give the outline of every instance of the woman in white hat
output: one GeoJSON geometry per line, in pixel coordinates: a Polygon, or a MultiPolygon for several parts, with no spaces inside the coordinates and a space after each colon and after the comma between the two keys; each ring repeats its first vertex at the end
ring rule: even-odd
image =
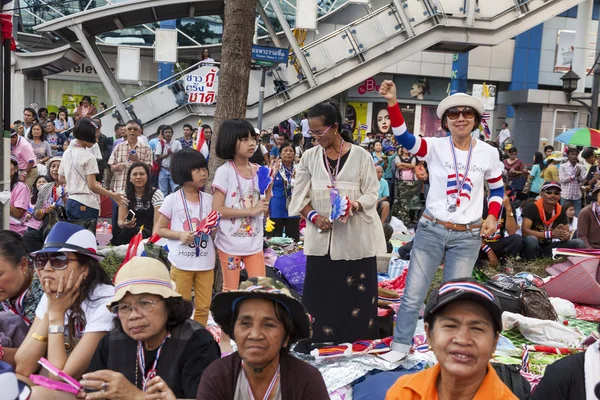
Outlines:
{"type": "Polygon", "coordinates": [[[396,88],[393,82],[386,80],[380,86],[380,95],[387,100],[392,128],[397,142],[408,149],[410,153],[427,162],[429,172],[430,188],[426,202],[426,208],[419,222],[410,261],[403,300],[397,318],[401,322],[396,325],[392,350],[385,358],[397,362],[409,353],[419,313],[434,275],[440,264],[444,264],[444,281],[464,277],[470,277],[481,246],[481,236],[491,236],[496,230],[498,216],[501,212],[504,192],[502,178],[503,165],[500,161],[497,150],[484,142],[472,138],[472,131],[478,128],[484,109],[483,104],[474,97],[461,93],[448,96],[437,107],[437,116],[441,119],[442,127],[450,136],[441,138],[423,138],[409,134],[396,99],[396,88]],[[486,219],[482,221],[485,182],[489,184],[490,194],[488,202],[489,213],[486,219]]]}
{"type": "Polygon", "coordinates": [[[210,333],[199,323],[190,318],[193,311],[192,303],[183,299],[175,290],[167,267],[158,260],[145,257],[134,257],[118,271],[115,281],[115,295],[106,306],[115,314],[116,328],[101,340],[88,369],[80,383],[86,391],[96,391],[86,395],[86,399],[120,399],[157,398],[173,400],[177,398],[195,398],[203,371],[212,362],[220,358],[219,347],[210,333]]]}
{"type": "Polygon", "coordinates": [[[66,222],[58,222],[50,231],[42,250],[31,254],[34,267],[41,282],[44,293],[35,311],[35,318],[27,336],[15,355],[16,369],[17,373],[27,377],[39,369],[38,360],[43,356],[57,368],[78,380],[86,370],[100,339],[113,328],[112,315],[104,306],[114,293],[114,288],[109,277],[98,262],[103,257],[97,254],[95,235],[83,227],[66,222]]]}

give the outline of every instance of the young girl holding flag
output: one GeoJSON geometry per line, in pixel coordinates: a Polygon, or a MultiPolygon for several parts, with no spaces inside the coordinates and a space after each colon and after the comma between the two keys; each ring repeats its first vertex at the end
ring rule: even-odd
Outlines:
{"type": "Polygon", "coordinates": [[[213,199],[211,195],[200,191],[205,184],[208,177],[208,167],[205,157],[198,151],[191,149],[184,149],[172,155],[171,172],[174,182],[182,188],[167,196],[164,201],[159,211],[161,215],[159,220],[157,229],[158,235],[168,240],[169,260],[173,265],[171,269],[171,278],[176,284],[176,291],[182,295],[185,300],[191,300],[192,288],[194,289],[194,319],[204,325],[207,323],[214,279],[215,253],[213,241],[210,235],[205,232],[199,232],[200,226],[206,224],[214,227],[218,221],[211,212],[213,199]]]}

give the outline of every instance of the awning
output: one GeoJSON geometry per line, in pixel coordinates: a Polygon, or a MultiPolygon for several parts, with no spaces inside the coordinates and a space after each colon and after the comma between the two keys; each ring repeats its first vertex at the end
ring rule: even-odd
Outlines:
{"type": "Polygon", "coordinates": [[[36,52],[24,53],[13,52],[12,56],[15,60],[15,70],[20,71],[26,76],[35,77],[56,74],[64,71],[69,70],[78,65],[86,58],[85,55],[72,48],[71,45],[67,45],[54,49],[36,52]]]}
{"type": "Polygon", "coordinates": [[[87,36],[94,36],[107,32],[148,23],[181,18],[208,15],[222,15],[224,11],[224,0],[133,0],[91,9],[47,22],[33,27],[38,32],[52,32],[69,42],[77,41],[76,35],[69,27],[80,23],[87,36]]]}

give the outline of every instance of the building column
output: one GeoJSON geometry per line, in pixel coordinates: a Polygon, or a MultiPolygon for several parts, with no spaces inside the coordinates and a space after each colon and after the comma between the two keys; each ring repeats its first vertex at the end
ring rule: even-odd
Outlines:
{"type": "Polygon", "coordinates": [[[461,92],[462,93],[466,93],[468,88],[468,70],[469,52],[465,53],[455,53],[453,56],[452,70],[451,74],[450,91],[450,95],[461,92]]]}
{"type": "Polygon", "coordinates": [[[582,78],[578,81],[576,92],[583,93],[585,89],[587,73],[586,69],[587,55],[589,50],[589,41],[591,30],[591,25],[593,10],[594,0],[586,0],[586,1],[578,5],[577,18],[577,28],[575,38],[575,47],[572,68],[575,73],[582,78]]]}
{"type": "MultiPolygon", "coordinates": [[[[174,74],[174,63],[169,63],[161,62],[158,66],[158,81],[160,82],[169,78],[174,74]]],[[[176,20],[168,20],[164,21],[160,21],[160,29],[176,29],[176,20]]]]}

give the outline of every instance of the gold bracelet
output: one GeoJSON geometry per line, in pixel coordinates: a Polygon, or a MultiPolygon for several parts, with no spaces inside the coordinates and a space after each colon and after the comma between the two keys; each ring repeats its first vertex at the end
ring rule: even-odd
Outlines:
{"type": "Polygon", "coordinates": [[[47,342],[48,338],[44,336],[42,336],[36,333],[33,333],[32,336],[33,339],[40,342],[47,342]]]}

